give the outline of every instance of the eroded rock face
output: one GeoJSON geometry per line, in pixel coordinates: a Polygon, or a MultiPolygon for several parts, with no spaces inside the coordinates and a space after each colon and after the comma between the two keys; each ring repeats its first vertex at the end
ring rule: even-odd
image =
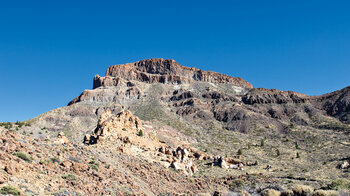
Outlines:
{"type": "Polygon", "coordinates": [[[315,104],[322,108],[323,109],[330,115],[336,117],[340,120],[347,123],[350,123],[350,87],[346,87],[346,88],[327,94],[321,96],[313,97],[313,101],[315,101],[315,104]]]}
{"type": "Polygon", "coordinates": [[[134,134],[138,134],[141,129],[142,132],[142,123],[140,119],[132,114],[130,111],[122,111],[118,114],[116,115],[112,114],[112,112],[108,110],[102,114],[99,120],[97,127],[92,135],[86,135],[84,139],[84,143],[87,144],[95,144],[99,142],[101,140],[103,140],[103,138],[108,137],[112,134],[114,134],[113,130],[124,131],[128,130],[130,133],[130,131],[134,133],[134,134]]]}
{"type": "Polygon", "coordinates": [[[101,114],[97,127],[92,135],[88,134],[84,137],[84,143],[89,145],[94,144],[102,144],[98,147],[107,148],[112,146],[122,153],[137,156],[143,156],[147,160],[158,162],[166,168],[171,167],[182,172],[186,175],[192,175],[197,170],[193,160],[209,159],[210,156],[190,146],[182,147],[180,146],[175,149],[161,141],[153,135],[145,132],[142,126],[142,121],[128,110],[122,111],[116,115],[109,110],[101,114]]]}
{"type": "Polygon", "coordinates": [[[251,84],[240,78],[236,78],[213,72],[209,72],[182,66],[173,60],[155,59],[148,59],[122,65],[114,65],[109,67],[105,77],[94,76],[94,90],[86,90],[79,96],[70,102],[69,105],[81,102],[90,104],[97,108],[96,115],[103,108],[117,107],[121,109],[128,108],[137,113],[144,113],[139,117],[150,116],[144,112],[154,110],[155,106],[159,106],[154,115],[162,111],[169,111],[190,121],[195,120],[200,120],[204,122],[217,121],[223,124],[225,129],[246,133],[263,128],[283,132],[291,123],[303,126],[318,126],[316,119],[327,118],[327,114],[337,118],[344,122],[348,122],[349,114],[349,91],[346,89],[326,95],[317,97],[311,97],[303,94],[290,91],[280,91],[275,89],[253,88],[251,84]]]}
{"type": "Polygon", "coordinates": [[[270,89],[258,88],[248,92],[244,97],[243,95],[242,101],[246,104],[256,104],[254,103],[261,104],[277,104],[296,103],[303,103],[307,102],[307,96],[302,94],[290,91],[281,91],[274,89],[270,89]]]}
{"type": "Polygon", "coordinates": [[[236,77],[232,77],[214,72],[208,71],[203,71],[199,69],[182,66],[173,60],[155,59],[146,59],[148,60],[143,60],[133,63],[129,63],[122,65],[114,65],[109,67],[106,73],[106,77],[95,76],[94,81],[94,88],[97,88],[101,86],[113,86],[117,85],[119,81],[118,78],[121,78],[129,80],[134,80],[143,82],[148,83],[156,83],[177,84],[190,83],[193,81],[198,81],[214,83],[218,83],[231,84],[236,86],[248,88],[252,88],[251,84],[241,78],[236,77]]]}

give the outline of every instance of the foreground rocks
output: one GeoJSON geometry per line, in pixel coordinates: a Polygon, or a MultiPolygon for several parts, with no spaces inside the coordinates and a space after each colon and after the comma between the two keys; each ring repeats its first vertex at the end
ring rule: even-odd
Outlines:
{"type": "Polygon", "coordinates": [[[191,176],[197,171],[197,167],[195,165],[194,160],[202,160],[211,158],[210,156],[190,146],[178,146],[176,149],[171,147],[143,129],[141,120],[137,117],[133,115],[129,110],[119,112],[116,116],[109,111],[102,113],[97,126],[93,134],[84,136],[84,144],[89,144],[87,145],[96,144],[100,148],[110,147],[112,145],[119,152],[135,156],[141,156],[150,161],[159,163],[166,168],[171,167],[187,175],[191,176]]]}

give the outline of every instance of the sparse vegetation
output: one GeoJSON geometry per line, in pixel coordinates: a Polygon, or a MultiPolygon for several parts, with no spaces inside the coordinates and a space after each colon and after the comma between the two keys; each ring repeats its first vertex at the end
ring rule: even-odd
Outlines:
{"type": "Polygon", "coordinates": [[[90,160],[89,164],[90,168],[91,168],[97,171],[99,170],[99,163],[98,163],[93,159],[91,160],[90,160]]]}
{"type": "Polygon", "coordinates": [[[239,149],[237,153],[237,155],[242,155],[243,154],[242,149],[239,149]]]}
{"type": "Polygon", "coordinates": [[[338,180],[334,180],[330,185],[329,183],[328,188],[334,190],[338,190],[345,189],[350,190],[350,181],[346,179],[336,179],[338,180]]]}
{"type": "Polygon", "coordinates": [[[264,139],[261,139],[260,144],[261,147],[263,147],[265,142],[264,143],[264,139]]]}
{"type": "Polygon", "coordinates": [[[53,163],[60,163],[60,159],[58,157],[54,157],[50,159],[53,163]]]}
{"type": "Polygon", "coordinates": [[[241,189],[243,187],[244,183],[245,182],[241,179],[236,179],[232,181],[229,185],[229,189],[234,191],[237,190],[241,189]]]}
{"type": "Polygon", "coordinates": [[[29,155],[23,152],[20,151],[18,152],[13,153],[13,155],[18,157],[27,162],[32,162],[32,157],[29,155]]]}
{"type": "Polygon", "coordinates": [[[65,174],[61,176],[62,178],[66,180],[73,181],[77,180],[76,176],[74,174],[68,173],[70,174],[65,174]]]}
{"type": "Polygon", "coordinates": [[[288,127],[291,129],[295,129],[296,127],[297,126],[293,123],[290,123],[288,127]]]}
{"type": "Polygon", "coordinates": [[[298,153],[297,151],[296,158],[300,158],[300,156],[299,151],[298,153]]]}
{"type": "Polygon", "coordinates": [[[17,188],[7,185],[8,186],[3,186],[0,190],[0,194],[7,195],[21,195],[21,193],[17,188]]]}
{"type": "Polygon", "coordinates": [[[24,126],[30,126],[32,125],[28,122],[22,122],[18,121],[14,124],[16,125],[20,128],[24,126]]]}
{"type": "Polygon", "coordinates": [[[0,126],[2,126],[7,129],[11,129],[13,126],[11,122],[2,122],[1,124],[0,122],[0,126]]]}
{"type": "Polygon", "coordinates": [[[138,135],[142,137],[143,135],[144,137],[144,134],[142,130],[140,128],[138,135]]]}

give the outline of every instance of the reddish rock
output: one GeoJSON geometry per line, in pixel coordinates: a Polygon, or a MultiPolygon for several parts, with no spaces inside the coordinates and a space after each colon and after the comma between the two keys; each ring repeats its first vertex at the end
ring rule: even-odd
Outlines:
{"type": "MultiPolygon", "coordinates": [[[[241,87],[252,88],[252,85],[241,78],[235,77],[231,77],[227,75],[209,71],[203,71],[199,69],[191,67],[187,67],[179,65],[175,60],[167,59],[166,60],[159,58],[161,59],[152,59],[142,60],[134,63],[130,63],[122,65],[114,65],[109,67],[106,73],[106,76],[116,77],[120,77],[124,79],[132,80],[136,80],[149,83],[189,83],[192,81],[199,81],[215,83],[224,83],[233,84],[241,87]]],[[[111,78],[101,78],[96,77],[94,84],[94,89],[102,85],[110,86],[114,86],[117,82],[107,81],[105,80],[111,80],[111,78]]]]}
{"type": "Polygon", "coordinates": [[[69,161],[66,160],[62,162],[61,165],[66,168],[70,169],[72,165],[73,164],[69,161]]]}
{"type": "Polygon", "coordinates": [[[13,175],[15,174],[20,170],[20,166],[16,163],[14,162],[10,162],[12,163],[8,163],[5,167],[4,170],[9,174],[13,175]]]}
{"type": "Polygon", "coordinates": [[[0,184],[2,184],[6,182],[6,178],[0,175],[0,184]]]}
{"type": "Polygon", "coordinates": [[[88,170],[89,166],[85,164],[81,163],[74,163],[73,166],[73,171],[78,173],[80,172],[84,172],[88,170]]]}

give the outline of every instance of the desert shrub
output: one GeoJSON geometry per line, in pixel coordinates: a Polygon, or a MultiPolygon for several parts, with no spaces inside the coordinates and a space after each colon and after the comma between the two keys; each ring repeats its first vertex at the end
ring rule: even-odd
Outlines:
{"type": "Polygon", "coordinates": [[[138,135],[142,137],[144,134],[142,130],[140,128],[138,135]]]}
{"type": "Polygon", "coordinates": [[[280,156],[280,152],[279,149],[276,149],[276,155],[279,156],[280,156]]]}
{"type": "Polygon", "coordinates": [[[53,163],[60,163],[60,159],[58,157],[54,157],[50,159],[53,163]]]}
{"type": "Polygon", "coordinates": [[[297,151],[296,158],[300,158],[300,155],[297,151]]]}
{"type": "Polygon", "coordinates": [[[61,177],[66,180],[72,181],[77,180],[76,176],[74,174],[68,173],[70,174],[63,174],[61,177]]]}
{"type": "Polygon", "coordinates": [[[294,196],[294,194],[292,190],[283,190],[285,191],[281,192],[281,196],[294,196]]]}
{"type": "Polygon", "coordinates": [[[318,190],[314,192],[313,195],[314,196],[336,196],[340,195],[337,191],[331,190],[318,190]]]}
{"type": "Polygon", "coordinates": [[[262,191],[261,194],[263,196],[279,196],[282,194],[278,191],[273,189],[266,189],[262,191]]]}
{"type": "Polygon", "coordinates": [[[298,142],[295,142],[295,148],[298,149],[299,149],[299,147],[298,142]]]}
{"type": "Polygon", "coordinates": [[[10,186],[3,186],[0,190],[0,194],[7,195],[21,195],[21,193],[17,188],[10,186]]]}
{"type": "Polygon", "coordinates": [[[241,189],[243,187],[244,183],[245,182],[241,179],[236,179],[232,181],[231,181],[229,185],[229,189],[235,191],[233,190],[241,189]]]}
{"type": "Polygon", "coordinates": [[[296,128],[296,125],[294,123],[290,123],[289,128],[292,129],[296,128]]]}
{"type": "Polygon", "coordinates": [[[330,184],[328,186],[329,189],[336,190],[345,189],[350,190],[350,181],[345,179],[339,179],[335,180],[330,184]]]}
{"type": "Polygon", "coordinates": [[[312,195],[312,194],[314,190],[312,187],[304,185],[294,185],[292,188],[292,190],[295,196],[308,196],[312,195]]]}
{"type": "Polygon", "coordinates": [[[90,168],[95,170],[98,171],[99,167],[99,162],[98,164],[95,160],[91,160],[89,163],[90,168]]]}
{"type": "Polygon", "coordinates": [[[123,131],[127,131],[126,128],[122,128],[123,131]]]}
{"type": "Polygon", "coordinates": [[[264,139],[261,139],[260,144],[261,147],[265,146],[264,145],[264,139]]]}
{"type": "Polygon", "coordinates": [[[23,152],[20,151],[18,152],[13,153],[13,155],[18,157],[27,162],[31,162],[32,161],[32,157],[29,155],[23,152]]]}
{"type": "Polygon", "coordinates": [[[12,127],[12,123],[10,122],[2,122],[4,123],[0,123],[0,126],[2,126],[7,129],[13,128],[12,127]]]}
{"type": "Polygon", "coordinates": [[[238,155],[242,155],[243,154],[242,149],[239,149],[237,153],[238,155]]]}

